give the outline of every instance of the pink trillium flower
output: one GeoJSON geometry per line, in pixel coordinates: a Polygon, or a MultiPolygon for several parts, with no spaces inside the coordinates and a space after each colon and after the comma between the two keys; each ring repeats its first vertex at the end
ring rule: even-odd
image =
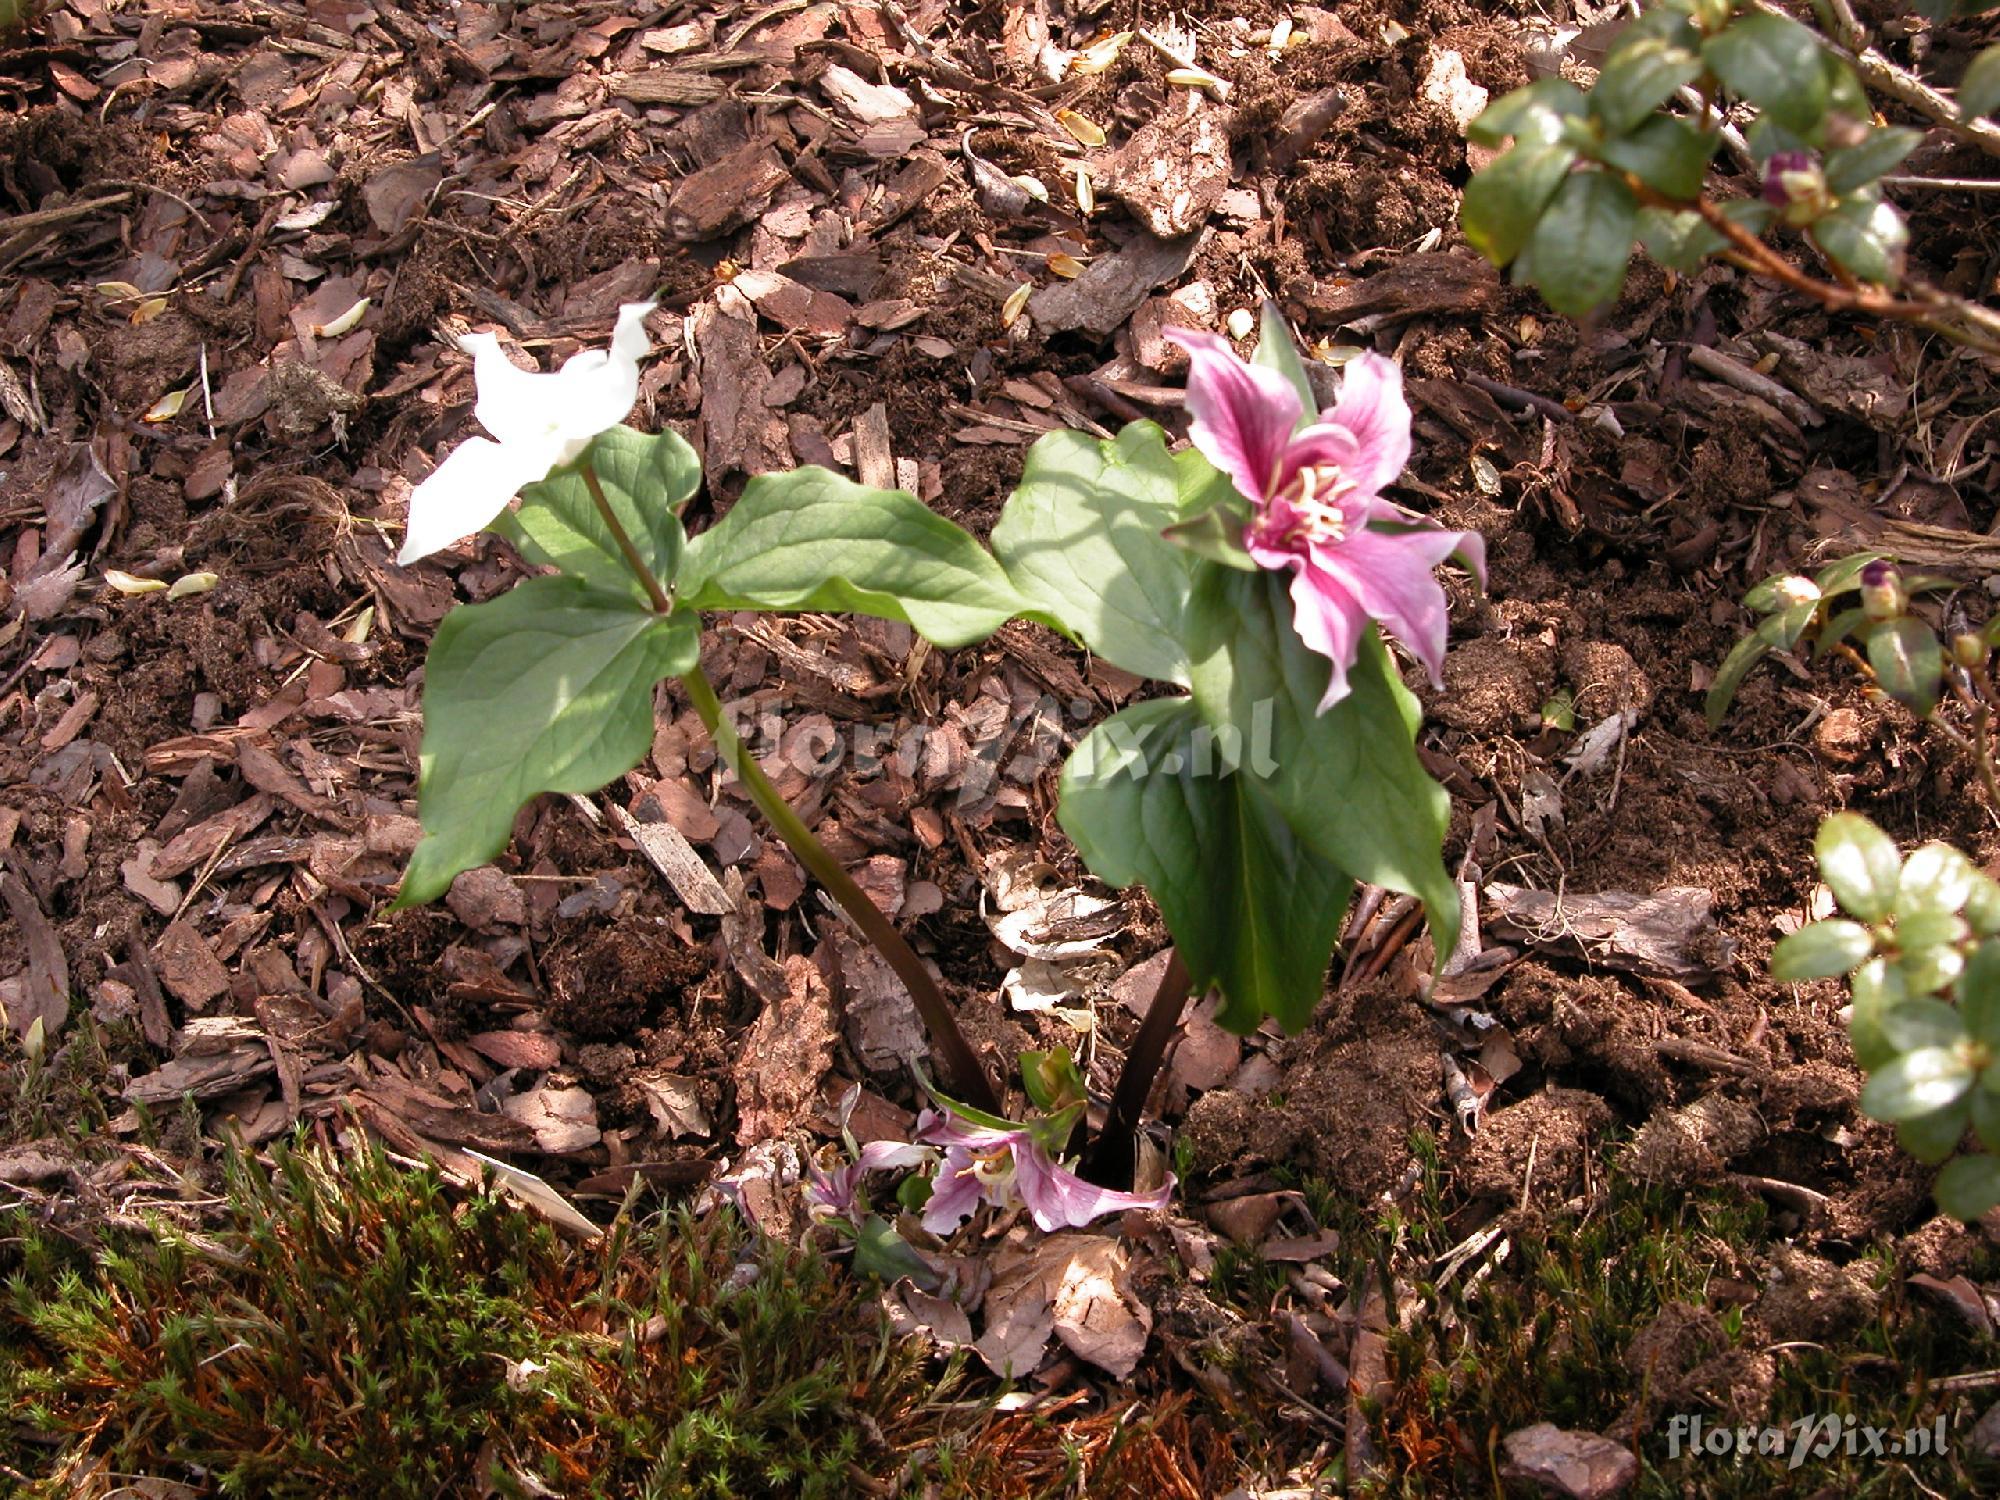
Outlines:
{"type": "Polygon", "coordinates": [[[1191,355],[1187,396],[1193,444],[1252,504],[1244,541],[1253,559],[1267,569],[1291,569],[1295,628],[1306,645],[1332,662],[1331,680],[1318,708],[1323,712],[1349,693],[1348,675],[1371,619],[1400,641],[1441,687],[1448,619],[1447,597],[1432,570],[1457,552],[1485,582],[1484,540],[1476,533],[1447,530],[1381,499],[1381,491],[1399,477],[1411,453],[1411,419],[1398,366],[1381,356],[1364,353],[1347,365],[1339,399],[1329,414],[1299,429],[1300,396],[1283,373],[1248,364],[1218,335],[1172,327],[1166,334],[1191,355]]]}
{"type": "Polygon", "coordinates": [[[1107,1213],[1164,1207],[1171,1195],[1172,1179],[1153,1193],[1123,1192],[1097,1187],[1056,1163],[1027,1129],[999,1130],[928,1111],[918,1121],[917,1140],[944,1150],[922,1218],[923,1228],[941,1236],[955,1231],[983,1202],[1004,1208],[1025,1204],[1038,1228],[1047,1233],[1066,1227],[1083,1227],[1107,1213]]]}
{"type": "Polygon", "coordinates": [[[861,1145],[853,1161],[827,1171],[814,1162],[807,1164],[807,1184],[804,1195],[810,1213],[814,1219],[851,1216],[855,1210],[857,1193],[862,1177],[872,1171],[912,1167],[928,1163],[936,1154],[929,1146],[886,1140],[877,1140],[861,1145]]]}

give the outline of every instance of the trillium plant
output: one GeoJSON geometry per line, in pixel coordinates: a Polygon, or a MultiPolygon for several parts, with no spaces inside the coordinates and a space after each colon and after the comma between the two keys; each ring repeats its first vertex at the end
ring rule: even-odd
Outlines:
{"type": "Polygon", "coordinates": [[[456,608],[438,628],[426,666],[419,806],[424,835],[406,870],[399,905],[435,900],[460,873],[503,855],[519,808],[541,793],[589,793],[631,770],[651,746],[657,684],[678,678],[726,764],[779,836],[891,965],[910,993],[935,1045],[947,1114],[928,1118],[917,1143],[879,1147],[818,1186],[832,1206],[873,1167],[929,1165],[928,1222],[949,1228],[982,1202],[1023,1205],[1045,1229],[1161,1198],[1123,1193],[1144,1098],[1189,995],[1216,991],[1225,1027],[1302,1026],[1319,1000],[1354,882],[1363,879],[1422,899],[1441,955],[1456,940],[1457,894],[1440,856],[1448,803],[1415,754],[1418,709],[1382,639],[1386,631],[1436,680],[1444,651],[1447,597],[1432,570],[1453,553],[1481,572],[1481,540],[1409,514],[1385,497],[1410,455],[1410,417],[1395,364],[1368,354],[1348,365],[1339,401],[1323,416],[1282,322],[1268,309],[1254,362],[1210,334],[1176,332],[1191,358],[1192,446],[1175,453],[1158,425],[1135,421],[1109,440],[1061,430],[1036,442],[987,547],[905,492],[873,489],[813,466],[754,478],[721,517],[690,537],[681,519],[700,482],[699,459],[679,436],[621,426],[636,398],[648,305],[623,308],[608,351],[581,352],[553,374],[517,370],[489,335],[471,336],[481,436],[463,442],[413,493],[402,561],[409,563],[484,528],[505,536],[536,574],[494,600],[456,608]],[[1011,1121],[923,961],[783,800],[745,749],[699,662],[707,611],[848,611],[906,623],[939,648],[972,645],[1016,617],[1038,622],[1160,688],[1085,734],[1062,772],[1058,817],[1093,872],[1110,885],[1150,890],[1175,940],[1173,962],[1130,1050],[1094,1146],[1084,1130],[1085,1090],[1067,1057],[1027,1077],[1035,1118],[1011,1121]]]}

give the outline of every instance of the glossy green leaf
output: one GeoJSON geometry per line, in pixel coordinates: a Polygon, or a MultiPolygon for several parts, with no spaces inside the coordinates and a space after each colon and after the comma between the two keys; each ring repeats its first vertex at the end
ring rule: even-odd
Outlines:
{"type": "Polygon", "coordinates": [[[1956,97],[1961,119],[1969,120],[1991,114],[2000,107],[2000,46],[1990,46],[1978,53],[1966,71],[1957,89],[1956,97]]]}
{"type": "Polygon", "coordinates": [[[1935,706],[1942,685],[1944,666],[1942,647],[1930,626],[1915,617],[1906,616],[1878,623],[1867,635],[1867,657],[1882,690],[1921,717],[1929,714],[1935,706]]]}
{"type": "Polygon", "coordinates": [[[1957,1048],[1933,1047],[1903,1054],[1876,1071],[1863,1089],[1860,1106],[1871,1118],[1898,1124],[1943,1109],[1959,1101],[1973,1085],[1973,1072],[1965,1056],[1957,1048]]]}
{"type": "Polygon", "coordinates": [[[1984,1154],[1961,1156],[1948,1163],[1940,1174],[1935,1189],[1937,1203],[1944,1213],[1968,1222],[1979,1219],[2000,1203],[2000,1159],[1984,1154]]]}
{"type": "Polygon", "coordinates": [[[682,570],[682,601],[696,609],[849,611],[908,623],[933,644],[955,648],[985,638],[1014,615],[1031,612],[1051,623],[1060,623],[1022,598],[995,560],[970,535],[905,492],[870,489],[824,469],[810,467],[753,478],[722,521],[689,541],[682,570]]]}
{"type": "Polygon", "coordinates": [[[1189,699],[1156,699],[1128,708],[1092,730],[1064,767],[1058,817],[1094,875],[1117,887],[1141,882],[1159,906],[1198,991],[1213,986],[1224,998],[1218,1021],[1238,1033],[1251,1031],[1269,1014],[1291,1031],[1304,1025],[1324,993],[1325,975],[1353,883],[1342,871],[1299,841],[1246,766],[1232,770],[1234,759],[1256,755],[1256,746],[1234,744],[1210,725],[1189,699]]]}
{"type": "Polygon", "coordinates": [[[1638,238],[1648,253],[1663,266],[1683,274],[1692,274],[1700,269],[1708,257],[1725,248],[1728,242],[1693,210],[1671,210],[1648,206],[1641,209],[1638,220],[1638,238]]]}
{"type": "Polygon", "coordinates": [[[1465,135],[1474,142],[1491,147],[1501,146],[1510,138],[1551,141],[1563,134],[1563,120],[1585,118],[1588,106],[1585,95],[1574,85],[1559,78],[1546,78],[1511,92],[1492,102],[1483,112],[1466,126],[1465,135]]]}
{"type": "Polygon", "coordinates": [[[1824,166],[1824,175],[1828,188],[1836,194],[1846,194],[1873,182],[1894,169],[1924,140],[1923,132],[1905,127],[1874,128],[1860,143],[1828,153],[1824,166]]]}
{"type": "Polygon", "coordinates": [[[1980,1084],[1968,1094],[1970,1123],[1981,1144],[1990,1150],[2000,1145],[2000,1065],[1990,1065],[1981,1076],[1980,1084]]]}
{"type": "Polygon", "coordinates": [[[1781,127],[1810,140],[1821,126],[1830,91],[1822,47],[1811,31],[1796,21],[1762,11],[1742,15],[1703,45],[1703,60],[1729,90],[1756,105],[1781,127]]]}
{"type": "Polygon", "coordinates": [[[1273,301],[1265,300],[1260,311],[1259,341],[1250,361],[1255,366],[1271,369],[1285,377],[1299,398],[1301,409],[1293,430],[1311,424],[1318,412],[1318,402],[1304,364],[1281,312],[1273,301]]]}
{"type": "Polygon", "coordinates": [[[1350,693],[1322,714],[1318,709],[1331,675],[1327,661],[1306,648],[1292,625],[1292,604],[1284,575],[1208,569],[1200,579],[1191,605],[1194,697],[1210,727],[1232,729],[1254,747],[1267,742],[1269,753],[1248,756],[1244,767],[1303,841],[1333,868],[1424,900],[1437,954],[1449,954],[1458,928],[1458,895],[1440,854],[1450,806],[1444,792],[1425,771],[1413,745],[1421,715],[1373,628],[1367,631],[1349,678],[1350,693]]]}
{"type": "Polygon", "coordinates": [[[1854,972],[1851,983],[1853,1001],[1849,1023],[1850,1040],[1858,1064],[1869,1073],[1879,1068],[1898,1054],[1898,1049],[1889,1041],[1882,1024],[1884,1014],[1910,999],[1899,971],[1885,958],[1875,956],[1854,972]]]}
{"type": "Polygon", "coordinates": [[[588,793],[631,769],[646,753],[653,739],[653,685],[662,678],[687,672],[698,660],[698,622],[690,612],[663,618],[637,606],[630,598],[566,576],[530,579],[494,600],[453,610],[438,628],[428,656],[423,695],[425,726],[421,749],[419,807],[424,836],[411,857],[397,905],[422,904],[442,894],[457,874],[492,860],[506,847],[517,811],[540,792],[588,793]]]}
{"type": "MultiPolygon", "coordinates": [[[[644,562],[662,582],[671,588],[680,566],[686,540],[677,512],[700,485],[700,461],[685,441],[671,431],[649,436],[620,425],[598,436],[587,455],[607,500],[644,562]]],[[[498,517],[491,529],[507,537],[528,562],[557,569],[607,591],[628,594],[643,606],[648,598],[598,512],[581,472],[573,466],[521,489],[521,506],[498,517]]]]}
{"type": "Polygon", "coordinates": [[[1931,1165],[1943,1162],[1957,1149],[1974,1114],[1972,1100],[1978,1092],[1974,1091],[1950,1106],[1899,1123],[1896,1128],[1898,1142],[1906,1152],[1920,1162],[1931,1165]]]}
{"type": "Polygon", "coordinates": [[[1955,983],[1964,968],[1964,955],[1957,946],[1948,944],[1907,949],[1895,961],[1895,966],[1910,994],[1914,996],[1923,996],[1939,992],[1955,983]]]}
{"type": "Polygon", "coordinates": [[[1643,35],[1615,47],[1606,60],[1589,95],[1589,107],[1611,138],[1629,133],[1685,85],[1695,80],[1703,70],[1703,60],[1696,52],[1658,37],[1643,35]]]}
{"type": "Polygon", "coordinates": [[[1971,1036],[1991,1046],[2000,1046],[2000,939],[1988,939],[1974,950],[1958,982],[1956,993],[1964,1025],[1971,1036]]]}
{"type": "Polygon", "coordinates": [[[941,1284],[938,1274],[925,1259],[906,1243],[889,1222],[879,1215],[870,1214],[863,1220],[856,1233],[853,1263],[855,1270],[892,1286],[906,1278],[921,1288],[935,1292],[941,1284]]]}
{"type": "Polygon", "coordinates": [[[1767,579],[1747,592],[1743,600],[1745,607],[1759,613],[1772,613],[1794,607],[1803,602],[1818,602],[1819,591],[1812,581],[1794,574],[1779,574],[1767,579]]]}
{"type": "Polygon", "coordinates": [[[1950,845],[1933,841],[1920,846],[1907,856],[1899,876],[1894,910],[1903,921],[1922,913],[1954,915],[1961,911],[1972,891],[1976,871],[1967,857],[1950,845]]]}
{"type": "Polygon", "coordinates": [[[1831,920],[1812,923],[1784,937],[1774,946],[1770,965],[1773,978],[1787,982],[1847,975],[1867,959],[1873,951],[1873,940],[1867,928],[1853,922],[1831,920]]]}
{"type": "Polygon", "coordinates": [[[1773,650],[1772,645],[1753,632],[1739,640],[1720,665],[1705,699],[1705,712],[1710,730],[1718,728],[1726,715],[1743,681],[1753,667],[1773,650]]]}
{"type": "Polygon", "coordinates": [[[1629,134],[1605,141],[1597,153],[1601,161],[1632,174],[1648,187],[1672,200],[1687,201],[1699,198],[1707,175],[1708,164],[1721,138],[1713,132],[1701,131],[1677,118],[1658,116],[1643,123],[1629,134]]]}
{"type": "Polygon", "coordinates": [[[1576,160],[1577,152],[1566,143],[1523,140],[1476,174],[1466,186],[1460,206],[1460,226],[1472,246],[1496,265],[1511,264],[1525,246],[1541,216],[1576,160]]]}
{"type": "Polygon", "coordinates": [[[1190,518],[1167,527],[1162,534],[1171,543],[1209,561],[1245,572],[1255,572],[1260,568],[1244,540],[1248,508],[1239,503],[1225,503],[1210,508],[1190,518]]]}
{"type": "Polygon", "coordinates": [[[1892,912],[1901,877],[1902,859],[1893,840],[1867,818],[1857,813],[1841,812],[1824,819],[1816,835],[1815,850],[1820,873],[1845,913],[1864,922],[1880,922],[1892,912]]]}
{"type": "Polygon", "coordinates": [[[1908,232],[1900,213],[1887,202],[1862,196],[1846,199],[1811,225],[1808,231],[1823,252],[1843,269],[1861,281],[1892,287],[1900,281],[1908,232]]]}
{"type": "Polygon", "coordinates": [[[1185,643],[1188,600],[1199,561],[1193,552],[1166,539],[1162,531],[1183,519],[1180,470],[1169,455],[1161,429],[1149,422],[1136,422],[1107,442],[1070,429],[1049,433],[1031,447],[1021,480],[991,534],[994,553],[1018,592],[1094,652],[1119,667],[1144,677],[1186,685],[1190,668],[1185,643]]]}
{"type": "Polygon", "coordinates": [[[1813,647],[1813,659],[1822,660],[1833,651],[1835,647],[1847,641],[1868,622],[1865,610],[1857,606],[1834,613],[1815,636],[1813,647]]]}
{"type": "Polygon", "coordinates": [[[1950,1047],[1964,1040],[1967,1034],[1963,1019],[1955,1007],[1935,999],[1917,998],[1884,1012],[1880,1018],[1884,1037],[1900,1052],[1910,1052],[1933,1047],[1950,1047]]]}
{"type": "Polygon", "coordinates": [[[1963,910],[1974,934],[1983,937],[2000,934],[2000,882],[1983,871],[1975,870],[1972,885],[1963,910]]]}
{"type": "Polygon", "coordinates": [[[1570,174],[1553,196],[1516,264],[1515,279],[1535,284],[1555,311],[1579,318],[1615,302],[1622,288],[1637,231],[1638,203],[1624,181],[1606,171],[1584,171],[1570,174]]]}
{"type": "Polygon", "coordinates": [[[1787,607],[1761,621],[1755,633],[1775,649],[1792,650],[1817,617],[1820,601],[1805,601],[1787,607]]]}
{"type": "Polygon", "coordinates": [[[1846,556],[1822,568],[1815,576],[1815,581],[1823,596],[1831,597],[1859,587],[1860,575],[1868,563],[1887,557],[1884,553],[1869,551],[1846,556]]]}

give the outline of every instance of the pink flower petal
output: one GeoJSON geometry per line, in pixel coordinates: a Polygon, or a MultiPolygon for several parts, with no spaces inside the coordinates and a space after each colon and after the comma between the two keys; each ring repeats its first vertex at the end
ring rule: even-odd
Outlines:
{"type": "Polygon", "coordinates": [[[1046,1233],[1065,1227],[1084,1227],[1106,1214],[1131,1209],[1158,1209],[1164,1207],[1170,1197],[1172,1180],[1153,1193],[1136,1193],[1111,1190],[1087,1182],[1073,1172],[1054,1163],[1039,1145],[1029,1144],[1015,1149],[1016,1188],[1038,1227],[1046,1233]]]}
{"type": "Polygon", "coordinates": [[[987,1196],[984,1184],[978,1174],[970,1151],[960,1147],[948,1148],[934,1176],[931,1194],[924,1207],[921,1224],[928,1233],[947,1236],[965,1222],[987,1196]]]}
{"type": "Polygon", "coordinates": [[[1263,500],[1278,484],[1289,438],[1301,411],[1298,395],[1283,374],[1244,363],[1221,336],[1182,328],[1167,328],[1164,335],[1188,351],[1192,365],[1187,385],[1187,405],[1192,417],[1190,436],[1194,446],[1251,500],[1263,500]]]}
{"type": "Polygon", "coordinates": [[[1294,608],[1294,627],[1306,647],[1328,659],[1332,668],[1330,681],[1317,710],[1322,714],[1349,693],[1348,673],[1357,657],[1360,641],[1370,619],[1343,581],[1316,567],[1308,556],[1289,553],[1289,564],[1297,569],[1290,590],[1294,608]]]}
{"type": "Polygon", "coordinates": [[[1441,685],[1448,624],[1447,598],[1432,570],[1461,545],[1461,533],[1428,528],[1402,533],[1361,531],[1338,542],[1313,547],[1313,571],[1399,640],[1424,667],[1435,684],[1441,685]]]}
{"type": "Polygon", "coordinates": [[[1375,492],[1363,485],[1359,476],[1366,461],[1356,436],[1344,427],[1325,422],[1318,422],[1305,427],[1289,438],[1279,464],[1280,487],[1301,469],[1318,466],[1338,469],[1343,477],[1367,494],[1375,492]]]}
{"type": "Polygon", "coordinates": [[[1350,431],[1357,443],[1357,456],[1347,475],[1363,493],[1374,495],[1395,482],[1409,461],[1411,450],[1411,413],[1404,395],[1402,372],[1392,360],[1366,352],[1346,365],[1340,394],[1327,420],[1350,431]]]}

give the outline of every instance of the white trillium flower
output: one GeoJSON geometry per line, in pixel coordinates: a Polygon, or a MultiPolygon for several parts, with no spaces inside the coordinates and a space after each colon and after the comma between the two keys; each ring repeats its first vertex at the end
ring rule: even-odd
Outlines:
{"type": "Polygon", "coordinates": [[[475,436],[462,443],[413,491],[400,563],[407,565],[487,526],[523,486],[544,479],[553,469],[577,460],[599,434],[621,423],[637,401],[640,361],[653,349],[643,321],[657,304],[648,302],[621,306],[608,350],[579,351],[554,373],[525,372],[507,358],[494,334],[482,333],[460,337],[459,347],[473,355],[477,399],[473,414],[495,439],[475,436]]]}

